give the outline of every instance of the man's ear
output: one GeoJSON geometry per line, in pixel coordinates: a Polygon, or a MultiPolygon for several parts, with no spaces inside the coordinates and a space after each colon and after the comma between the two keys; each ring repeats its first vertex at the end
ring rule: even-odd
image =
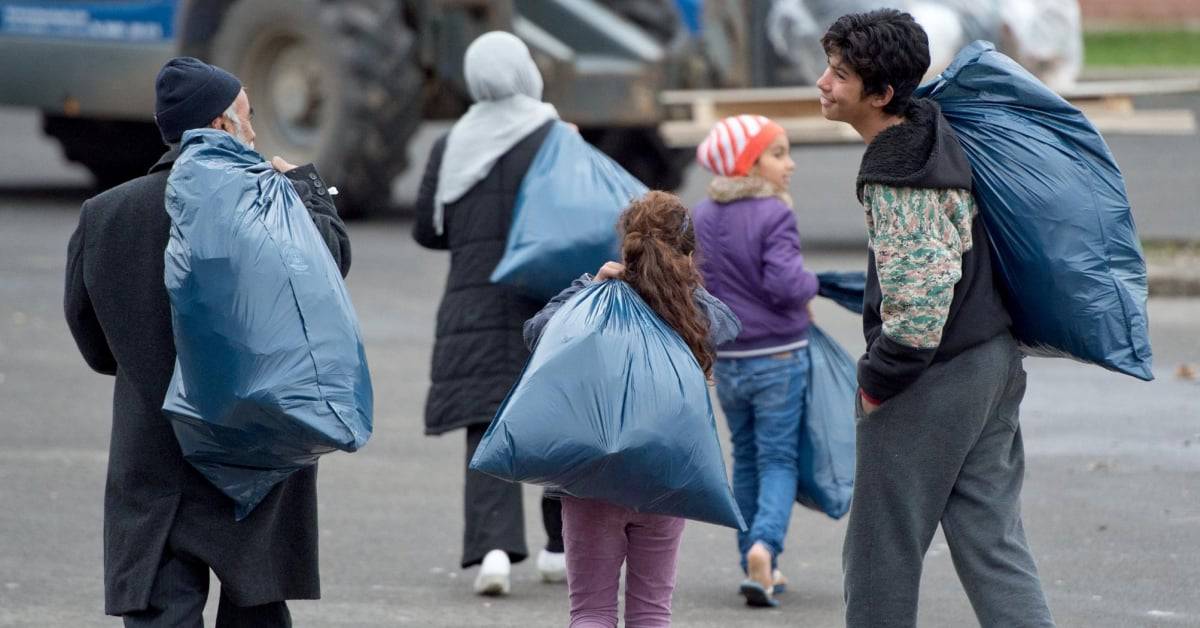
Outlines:
{"type": "Polygon", "coordinates": [[[870,104],[874,107],[881,109],[888,105],[891,101],[895,93],[893,88],[891,85],[887,85],[883,94],[872,95],[870,104]]]}
{"type": "Polygon", "coordinates": [[[226,130],[224,127],[224,116],[220,116],[215,118],[209,123],[208,128],[219,130],[226,130]]]}

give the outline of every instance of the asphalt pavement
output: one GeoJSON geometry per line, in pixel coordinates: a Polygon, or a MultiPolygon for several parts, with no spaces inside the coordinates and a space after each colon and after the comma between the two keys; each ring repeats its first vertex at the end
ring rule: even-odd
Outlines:
{"type": "MultiPolygon", "coordinates": [[[[1200,382],[1176,376],[1180,366],[1200,363],[1200,299],[1152,299],[1149,309],[1158,380],[1146,383],[1066,360],[1028,359],[1029,387],[1021,418],[1028,462],[1023,504],[1026,527],[1055,617],[1063,627],[1200,626],[1200,382]]],[[[328,455],[320,464],[322,601],[291,603],[297,626],[564,626],[567,618],[566,586],[540,584],[531,561],[515,566],[513,595],[502,599],[482,599],[470,593],[474,570],[459,570],[463,444],[461,432],[434,439],[422,435],[422,415],[435,313],[448,263],[446,254],[419,249],[411,240],[406,219],[391,217],[350,224],[355,259],[348,284],[362,323],[376,391],[376,433],[361,453],[328,455]]],[[[87,191],[87,174],[64,163],[27,114],[0,110],[0,505],[0,626],[63,627],[118,626],[102,609],[101,516],[113,380],[89,371],[76,352],[60,313],[65,245],[87,191]]],[[[780,563],[793,583],[780,609],[747,610],[735,590],[740,577],[732,530],[689,522],[681,551],[674,624],[685,627],[774,626],[840,626],[842,522],[797,509],[780,563]]],[[[858,146],[797,151],[800,165],[815,164],[794,181],[811,266],[819,270],[863,267],[861,214],[853,208],[852,186],[858,146]]],[[[1198,217],[1197,146],[1130,138],[1137,152],[1123,163],[1133,195],[1144,195],[1139,226],[1165,219],[1170,231],[1183,234],[1198,217]]],[[[920,625],[934,628],[976,625],[940,534],[926,557],[920,625]]],[[[854,354],[863,347],[857,319],[823,300],[815,305],[816,320],[854,354]]],[[[535,489],[526,488],[527,527],[531,548],[543,543],[535,489]]],[[[703,179],[694,171],[681,195],[693,200],[703,193],[703,179]]],[[[412,189],[404,179],[397,186],[402,197],[412,189]]]]}

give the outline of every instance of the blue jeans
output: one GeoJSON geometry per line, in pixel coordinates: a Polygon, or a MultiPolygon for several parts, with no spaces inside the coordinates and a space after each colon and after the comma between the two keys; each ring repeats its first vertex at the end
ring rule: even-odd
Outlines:
{"type": "Polygon", "coordinates": [[[781,552],[797,491],[798,449],[810,364],[807,348],[774,355],[749,358],[719,358],[714,367],[717,393],[731,432],[733,463],[733,489],[735,498],[749,529],[736,535],[743,571],[746,553],[755,542],[761,542],[771,551],[773,568],[781,552]]]}

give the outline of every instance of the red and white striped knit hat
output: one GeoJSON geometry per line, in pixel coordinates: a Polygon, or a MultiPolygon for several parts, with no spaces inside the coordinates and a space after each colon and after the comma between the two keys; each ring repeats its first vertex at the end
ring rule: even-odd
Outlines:
{"type": "Polygon", "coordinates": [[[783,128],[766,117],[758,115],[739,115],[726,118],[716,123],[711,131],[697,149],[697,159],[700,165],[714,174],[722,176],[746,176],[751,168],[768,145],[784,132],[783,128]]]}

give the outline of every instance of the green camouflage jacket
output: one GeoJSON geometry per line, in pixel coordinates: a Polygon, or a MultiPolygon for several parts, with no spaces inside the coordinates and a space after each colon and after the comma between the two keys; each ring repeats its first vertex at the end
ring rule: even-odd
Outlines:
{"type": "Polygon", "coordinates": [[[962,276],[962,255],[972,248],[972,222],[977,212],[973,196],[969,190],[896,187],[873,183],[864,186],[863,193],[869,241],[874,252],[882,300],[882,333],[902,345],[920,349],[932,349],[939,345],[954,295],[954,287],[962,276]]]}

